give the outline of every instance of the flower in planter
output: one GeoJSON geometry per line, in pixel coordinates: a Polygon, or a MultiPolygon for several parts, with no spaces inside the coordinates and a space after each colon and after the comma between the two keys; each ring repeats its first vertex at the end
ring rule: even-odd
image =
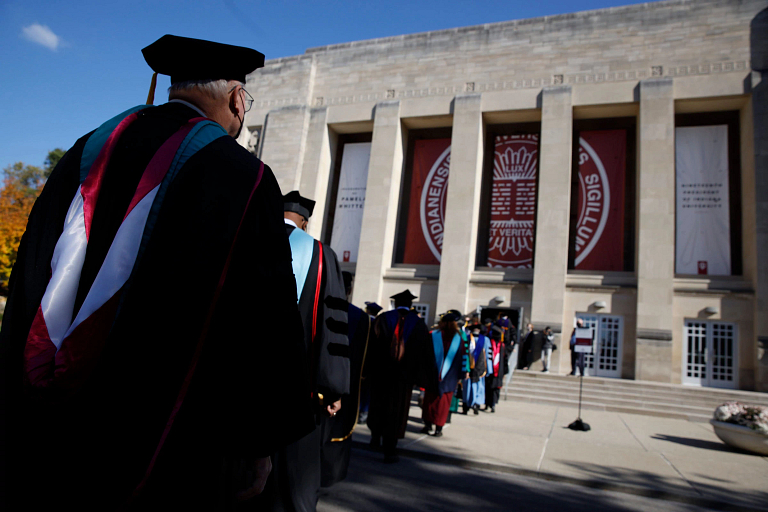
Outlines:
{"type": "Polygon", "coordinates": [[[729,401],[716,408],[714,412],[714,420],[731,423],[747,427],[763,435],[768,436],[768,407],[756,405],[749,405],[734,401],[729,401]]]}

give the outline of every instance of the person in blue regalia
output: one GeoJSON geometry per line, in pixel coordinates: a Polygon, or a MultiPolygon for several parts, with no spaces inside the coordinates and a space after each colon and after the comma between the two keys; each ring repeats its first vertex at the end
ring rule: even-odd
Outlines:
{"type": "Polygon", "coordinates": [[[469,367],[470,365],[469,377],[463,381],[462,389],[463,393],[463,411],[466,415],[470,407],[477,416],[480,405],[485,405],[485,377],[487,370],[487,358],[486,349],[489,344],[489,339],[482,332],[479,322],[472,326],[469,342],[469,367]]]}
{"type": "Polygon", "coordinates": [[[426,387],[424,397],[422,415],[425,425],[421,432],[427,434],[431,434],[432,426],[436,426],[434,437],[441,437],[443,427],[447,421],[453,396],[460,378],[469,378],[469,341],[465,333],[459,327],[457,322],[462,316],[457,310],[450,310],[441,316],[437,329],[431,332],[434,360],[432,383],[426,387]]]}

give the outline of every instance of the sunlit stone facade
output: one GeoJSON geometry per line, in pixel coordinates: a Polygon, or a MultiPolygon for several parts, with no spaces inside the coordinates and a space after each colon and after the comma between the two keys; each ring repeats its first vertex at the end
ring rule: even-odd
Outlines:
{"type": "Polygon", "coordinates": [[[766,1],[671,0],[653,3],[361,41],[308,49],[303,55],[272,60],[248,78],[248,90],[256,99],[241,141],[272,167],[284,192],[294,189],[318,201],[308,232],[331,246],[344,147],[368,143],[357,259],[341,264],[356,275],[353,302],[375,301],[386,306],[390,295],[409,287],[431,322],[437,313],[453,307],[467,312],[490,305],[509,309],[522,325],[530,320],[539,329],[549,324],[559,336],[552,364],[561,373],[570,371],[568,339],[577,314],[597,325],[599,347],[591,373],[611,377],[768,391],[768,131],[768,67],[766,1]],[[706,274],[707,261],[698,261],[705,273],[680,272],[682,194],[704,202],[704,191],[682,188],[676,170],[678,128],[727,125],[727,175],[719,186],[727,187],[723,247],[729,270],[706,274]],[[424,183],[421,224],[428,226],[430,190],[440,197],[441,226],[423,260],[411,237],[418,207],[422,148],[449,144],[447,186],[424,183]],[[611,184],[614,204],[590,189],[589,163],[608,170],[607,156],[598,165],[590,139],[602,143],[619,167],[611,184]],[[500,143],[525,139],[537,141],[535,164],[498,164],[500,143]],[[516,195],[515,213],[525,215],[522,196],[536,198],[529,220],[495,231],[505,189],[516,195]],[[501,247],[502,251],[529,251],[531,262],[498,267],[490,254],[501,247]],[[593,246],[591,269],[579,269],[593,237],[610,232],[614,238],[593,246]],[[614,146],[603,132],[620,133],[614,146]],[[530,180],[528,189],[517,178],[530,180]]]}

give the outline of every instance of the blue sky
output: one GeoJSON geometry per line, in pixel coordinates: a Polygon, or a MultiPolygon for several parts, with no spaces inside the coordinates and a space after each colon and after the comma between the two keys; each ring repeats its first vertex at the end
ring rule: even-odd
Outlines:
{"type": "MultiPolygon", "coordinates": [[[[57,147],[68,149],[77,139],[117,113],[145,101],[152,73],[142,58],[140,49],[167,33],[256,48],[269,59],[301,54],[309,47],[366,39],[638,3],[632,0],[517,1],[391,0],[383,2],[224,0],[179,0],[81,1],[1,0],[0,5],[0,169],[18,161],[41,166],[48,151],[57,147]]],[[[163,102],[169,82],[167,77],[159,77],[156,102],[163,102]]]]}

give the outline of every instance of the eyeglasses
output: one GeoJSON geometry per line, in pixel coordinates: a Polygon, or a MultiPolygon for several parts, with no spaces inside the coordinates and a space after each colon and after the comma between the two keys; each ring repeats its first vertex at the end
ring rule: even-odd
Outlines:
{"type": "Polygon", "coordinates": [[[227,93],[230,93],[240,86],[242,92],[245,94],[244,103],[245,108],[245,112],[248,112],[251,108],[254,101],[254,98],[249,94],[245,88],[240,85],[236,85],[227,93]]]}

